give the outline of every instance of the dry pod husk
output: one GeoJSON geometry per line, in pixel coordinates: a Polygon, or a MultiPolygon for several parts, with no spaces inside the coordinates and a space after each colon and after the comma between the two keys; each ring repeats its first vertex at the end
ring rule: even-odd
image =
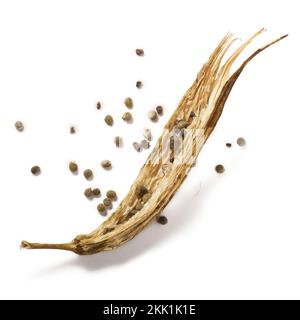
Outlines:
{"type": "Polygon", "coordinates": [[[103,251],[108,251],[120,246],[133,238],[145,228],[154,218],[158,217],[174,195],[187,176],[200,151],[215,127],[223,111],[225,103],[234,84],[245,67],[257,54],[287,36],[285,35],[260,48],[247,58],[235,72],[231,73],[231,68],[234,62],[241,52],[251,43],[253,39],[265,30],[262,29],[244,43],[223,62],[223,58],[234,40],[231,34],[226,35],[211,55],[209,59],[203,66],[192,85],[181,100],[177,108],[165,126],[163,132],[126,196],[110,217],[91,233],[76,236],[74,240],[68,243],[56,244],[32,243],[23,240],[21,247],[31,249],[59,249],[72,251],[78,254],[85,255],[93,254],[103,251]],[[179,158],[175,157],[173,163],[168,162],[170,157],[168,148],[162,149],[164,142],[169,140],[169,133],[175,129],[178,116],[187,122],[191,111],[196,115],[188,128],[187,132],[179,151],[188,150],[179,158]],[[137,186],[143,186],[148,192],[142,194],[151,193],[151,197],[142,209],[132,214],[133,207],[140,199],[136,193],[137,186]],[[162,167],[167,164],[169,169],[162,175],[162,167]]]}

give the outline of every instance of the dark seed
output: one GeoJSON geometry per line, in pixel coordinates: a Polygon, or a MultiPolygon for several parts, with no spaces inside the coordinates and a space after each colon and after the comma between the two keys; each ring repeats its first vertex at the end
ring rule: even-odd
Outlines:
{"type": "Polygon", "coordinates": [[[220,174],[224,173],[225,169],[223,165],[219,164],[217,166],[216,164],[215,171],[220,174]]]}
{"type": "Polygon", "coordinates": [[[142,81],[137,81],[136,83],[136,87],[139,89],[140,89],[144,86],[143,85],[142,81]]]}
{"type": "Polygon", "coordinates": [[[31,172],[32,174],[37,176],[38,175],[41,173],[41,170],[39,166],[34,166],[31,168],[31,172]]]}
{"type": "Polygon", "coordinates": [[[117,195],[115,191],[111,190],[109,190],[109,192],[108,190],[106,194],[107,198],[108,198],[112,200],[116,200],[117,199],[117,195]]]}
{"type": "Polygon", "coordinates": [[[232,144],[230,143],[226,143],[226,147],[231,148],[232,144]]]}
{"type": "Polygon", "coordinates": [[[160,224],[165,225],[169,222],[168,221],[167,217],[163,216],[159,216],[157,219],[157,222],[160,224]]]}
{"type": "Polygon", "coordinates": [[[101,165],[104,169],[109,170],[112,168],[112,165],[110,161],[108,160],[103,160],[101,163],[101,165]]]}
{"type": "Polygon", "coordinates": [[[73,173],[74,173],[78,172],[78,165],[74,162],[73,161],[69,163],[69,170],[73,173]]]}
{"type": "Polygon", "coordinates": [[[133,102],[132,98],[128,97],[126,98],[125,98],[124,102],[125,106],[129,109],[132,109],[133,107],[133,102]]]}
{"type": "Polygon", "coordinates": [[[95,197],[99,197],[101,194],[101,192],[99,188],[94,188],[92,191],[92,192],[95,197]]]}
{"type": "Polygon", "coordinates": [[[188,125],[188,123],[186,121],[182,120],[180,120],[177,125],[178,130],[179,129],[183,129],[187,127],[188,125]]]}
{"type": "Polygon", "coordinates": [[[142,198],[143,203],[145,203],[151,198],[151,194],[149,193],[145,194],[144,194],[142,198]]]}
{"type": "Polygon", "coordinates": [[[120,136],[116,136],[114,140],[116,147],[120,148],[121,147],[123,146],[123,141],[121,137],[120,136]]]}
{"type": "Polygon", "coordinates": [[[144,50],[139,48],[137,49],[136,50],[136,54],[139,56],[144,56],[144,50]]]}
{"type": "Polygon", "coordinates": [[[92,198],[93,196],[93,190],[91,188],[87,188],[86,190],[85,188],[84,195],[88,198],[92,198]]]}
{"type": "Polygon", "coordinates": [[[98,203],[97,209],[99,213],[103,216],[105,216],[107,213],[106,208],[104,204],[100,203],[99,205],[98,203]]]}
{"type": "Polygon", "coordinates": [[[247,145],[246,144],[246,142],[244,138],[241,137],[237,139],[237,144],[242,147],[243,146],[247,145]]]}
{"type": "Polygon", "coordinates": [[[123,120],[128,123],[132,123],[133,118],[131,113],[129,112],[125,112],[122,117],[123,120]]]}
{"type": "Polygon", "coordinates": [[[22,132],[24,130],[24,126],[22,122],[20,121],[16,121],[15,124],[15,129],[16,127],[17,131],[22,132]]]}
{"type": "Polygon", "coordinates": [[[97,102],[96,107],[99,111],[101,108],[101,103],[99,102],[97,102]]]}
{"type": "Polygon", "coordinates": [[[135,191],[135,193],[138,198],[142,198],[144,195],[148,193],[148,189],[144,186],[138,186],[135,191]]]}
{"type": "Polygon", "coordinates": [[[112,203],[111,199],[107,198],[106,197],[103,201],[104,206],[107,208],[111,208],[112,207],[112,203]]]}
{"type": "Polygon", "coordinates": [[[148,114],[149,119],[153,122],[157,122],[158,118],[157,112],[155,111],[150,111],[148,114]]]}
{"type": "Polygon", "coordinates": [[[143,207],[143,203],[140,201],[138,201],[135,207],[136,210],[141,210],[143,207]]]}
{"type": "Polygon", "coordinates": [[[93,174],[92,170],[88,169],[86,169],[83,173],[84,177],[88,180],[91,180],[93,178],[93,174]]]}
{"type": "Polygon", "coordinates": [[[163,114],[163,107],[161,106],[157,106],[156,109],[157,114],[160,116],[164,115],[163,114]]]}
{"type": "Polygon", "coordinates": [[[106,115],[104,119],[104,121],[105,121],[107,125],[112,126],[114,122],[113,117],[110,115],[106,115]]]}
{"type": "Polygon", "coordinates": [[[73,126],[70,127],[70,132],[71,134],[75,134],[76,132],[76,128],[73,126]]]}

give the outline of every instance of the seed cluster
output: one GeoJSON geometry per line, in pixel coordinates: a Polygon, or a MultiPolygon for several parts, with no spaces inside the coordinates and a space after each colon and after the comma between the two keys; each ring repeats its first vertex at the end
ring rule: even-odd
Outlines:
{"type": "Polygon", "coordinates": [[[103,199],[102,203],[100,203],[97,205],[97,209],[99,213],[103,216],[106,216],[107,212],[107,210],[112,209],[112,201],[116,201],[117,200],[117,196],[116,192],[112,190],[108,190],[106,193],[106,197],[107,198],[103,199]]]}

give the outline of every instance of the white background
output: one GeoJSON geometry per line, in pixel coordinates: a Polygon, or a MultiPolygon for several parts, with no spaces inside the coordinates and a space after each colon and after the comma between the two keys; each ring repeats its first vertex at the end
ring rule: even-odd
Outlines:
{"type": "Polygon", "coordinates": [[[193,1],[60,1],[2,1],[0,5],[0,222],[0,298],[80,298],[84,299],[211,298],[300,298],[300,275],[299,134],[299,12],[296,1],[193,1]],[[87,201],[82,193],[87,186],[99,186],[103,192],[111,187],[123,198],[149,153],[135,153],[131,142],[141,139],[142,129],[150,125],[157,139],[166,121],[212,51],[228,30],[244,40],[262,27],[269,29],[243,54],[244,58],[265,42],[289,32],[289,37],[260,55],[248,65],[233,89],[217,127],[200,154],[196,167],[165,211],[170,222],[165,227],[154,223],[132,241],[115,251],[84,257],[61,251],[28,251],[19,249],[20,240],[47,242],[68,242],[77,234],[91,231],[104,220],[96,211],[97,201],[87,201]],[[125,96],[133,96],[135,124],[127,126],[119,119],[125,110],[122,102],[125,96]],[[81,169],[92,168],[95,174],[94,182],[88,183],[81,174],[72,177],[67,167],[70,160],[76,160],[81,169]],[[164,106],[167,114],[156,124],[151,124],[145,114],[158,103],[164,106]],[[115,169],[105,173],[98,163],[107,158],[112,160],[115,169]],[[125,146],[120,151],[111,142],[116,134],[124,136],[125,146]],[[104,125],[103,118],[108,112],[116,118],[113,129],[104,125]],[[42,174],[38,177],[31,176],[30,169],[35,163],[41,166],[42,174]],[[15,120],[22,120],[27,128],[22,134],[14,129],[15,120]],[[243,150],[234,143],[238,136],[246,137],[247,145],[243,150]],[[224,175],[214,173],[216,163],[223,163],[227,169],[224,175]],[[145,48],[145,58],[136,57],[134,50],[138,47],[145,48]],[[135,81],[144,80],[145,87],[139,91],[135,88],[135,81]],[[71,124],[77,125],[78,133],[71,136],[68,129],[71,124]],[[99,113],[94,107],[99,99],[104,107],[99,113]],[[226,142],[233,142],[231,150],[225,147],[226,142]]]}

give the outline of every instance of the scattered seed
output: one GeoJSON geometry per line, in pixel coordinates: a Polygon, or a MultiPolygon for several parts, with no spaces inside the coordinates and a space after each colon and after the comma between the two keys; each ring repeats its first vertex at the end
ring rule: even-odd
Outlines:
{"type": "Polygon", "coordinates": [[[31,173],[36,176],[40,174],[41,172],[41,170],[39,166],[33,166],[31,169],[31,173]]]}
{"type": "Polygon", "coordinates": [[[243,146],[247,145],[246,144],[246,140],[243,138],[241,137],[237,139],[237,144],[242,147],[243,146]]]}
{"type": "Polygon", "coordinates": [[[143,85],[142,81],[137,81],[136,83],[136,87],[139,89],[140,89],[144,86],[143,85]]]}
{"type": "Polygon", "coordinates": [[[74,162],[73,161],[69,163],[69,170],[73,173],[77,173],[78,171],[78,165],[74,162]]]}
{"type": "Polygon", "coordinates": [[[157,122],[158,118],[157,112],[152,110],[152,112],[151,110],[148,114],[149,119],[153,122],[157,122]]]}
{"type": "Polygon", "coordinates": [[[112,116],[110,115],[106,115],[104,119],[104,120],[108,126],[113,126],[114,121],[112,116]]]}
{"type": "Polygon", "coordinates": [[[70,132],[71,134],[75,134],[76,132],[76,128],[73,126],[70,127],[70,132]]]}
{"type": "Polygon", "coordinates": [[[149,193],[145,193],[147,194],[144,194],[142,198],[142,202],[145,203],[151,198],[151,194],[149,193]]]}
{"type": "Polygon", "coordinates": [[[135,189],[135,193],[138,198],[142,198],[143,196],[149,192],[148,189],[144,186],[137,186],[136,191],[135,189]]]}
{"type": "Polygon", "coordinates": [[[137,142],[134,142],[133,145],[134,149],[138,152],[141,152],[142,148],[141,149],[141,144],[137,142]]]}
{"type": "Polygon", "coordinates": [[[161,106],[157,106],[156,109],[157,114],[160,116],[164,115],[163,114],[163,107],[161,106]]]}
{"type": "Polygon", "coordinates": [[[24,130],[24,126],[22,122],[20,121],[16,121],[15,123],[15,127],[17,131],[22,132],[24,130]]]}
{"type": "Polygon", "coordinates": [[[144,134],[143,134],[145,138],[149,141],[152,141],[152,134],[150,129],[145,129],[144,132],[144,134]]]}
{"type": "Polygon", "coordinates": [[[124,102],[125,106],[129,109],[132,109],[133,107],[133,102],[132,98],[128,97],[126,98],[125,98],[124,102]]]}
{"type": "Polygon", "coordinates": [[[95,188],[92,190],[93,196],[97,197],[101,196],[101,192],[99,188],[95,188]]]}
{"type": "Polygon", "coordinates": [[[145,140],[142,140],[141,143],[141,147],[145,149],[149,149],[150,145],[149,141],[145,140]]]}
{"type": "Polygon", "coordinates": [[[139,211],[140,210],[142,209],[144,205],[143,205],[142,201],[138,201],[135,207],[135,209],[139,211]]]}
{"type": "Polygon", "coordinates": [[[121,137],[120,136],[116,136],[114,140],[116,147],[121,148],[123,145],[123,141],[121,137]]]}
{"type": "Polygon", "coordinates": [[[106,197],[103,201],[104,206],[107,208],[111,208],[112,207],[112,203],[111,199],[107,198],[106,197]]]}
{"type": "Polygon", "coordinates": [[[115,191],[111,190],[109,190],[109,192],[108,190],[106,194],[107,198],[108,198],[112,200],[116,200],[117,199],[117,195],[115,191]]]}
{"type": "Polygon", "coordinates": [[[217,166],[216,164],[215,171],[220,174],[224,173],[225,169],[223,165],[219,164],[217,166]]]}
{"type": "Polygon", "coordinates": [[[84,177],[88,180],[89,180],[93,179],[93,174],[92,170],[88,169],[86,169],[83,173],[84,177]]]}
{"type": "Polygon", "coordinates": [[[136,50],[136,54],[139,56],[144,56],[144,50],[139,48],[137,49],[136,50]]]}
{"type": "Polygon", "coordinates": [[[132,114],[129,112],[125,112],[122,117],[123,120],[128,123],[131,123],[133,120],[132,114]]]}
{"type": "Polygon", "coordinates": [[[112,165],[110,161],[108,160],[103,160],[101,163],[101,165],[104,169],[109,170],[112,168],[112,165]]]}
{"type": "Polygon", "coordinates": [[[86,190],[85,188],[84,194],[87,198],[91,199],[93,196],[93,190],[91,188],[87,188],[86,190]]]}
{"type": "Polygon", "coordinates": [[[96,107],[99,111],[101,108],[101,103],[99,102],[97,102],[96,107]]]}
{"type": "Polygon", "coordinates": [[[101,203],[97,205],[97,209],[99,213],[103,216],[106,216],[107,213],[105,205],[102,203],[101,203]]]}
{"type": "Polygon", "coordinates": [[[163,216],[159,216],[157,219],[157,222],[160,224],[165,225],[169,222],[168,221],[167,217],[163,216]]]}
{"type": "Polygon", "coordinates": [[[226,143],[226,147],[231,148],[232,144],[230,143],[226,143]]]}

